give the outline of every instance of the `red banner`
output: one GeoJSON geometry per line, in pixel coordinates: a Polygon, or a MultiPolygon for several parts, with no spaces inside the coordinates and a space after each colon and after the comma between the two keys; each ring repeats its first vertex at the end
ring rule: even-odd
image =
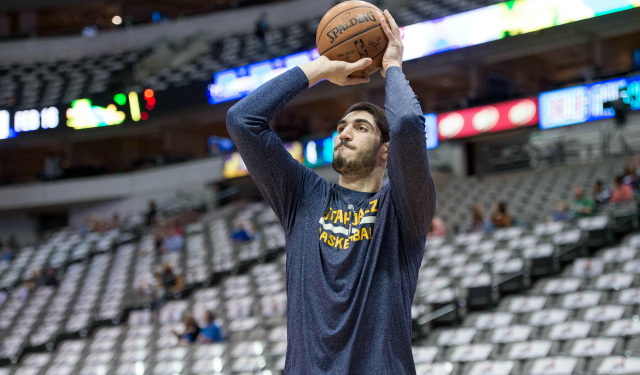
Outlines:
{"type": "Polygon", "coordinates": [[[522,127],[535,125],[539,122],[538,101],[536,97],[532,97],[525,99],[510,101],[487,106],[476,107],[468,109],[438,115],[438,136],[439,140],[443,140],[469,137],[482,134],[514,129],[522,127]]]}

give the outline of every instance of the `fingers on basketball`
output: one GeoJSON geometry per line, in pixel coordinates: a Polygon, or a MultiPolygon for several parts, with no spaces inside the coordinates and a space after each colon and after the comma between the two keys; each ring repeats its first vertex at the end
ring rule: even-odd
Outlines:
{"type": "Polygon", "coordinates": [[[372,63],[372,59],[370,58],[363,58],[353,63],[348,63],[348,73],[350,74],[358,70],[364,69],[364,68],[368,66],[372,63]]]}
{"type": "Polygon", "coordinates": [[[345,84],[346,85],[355,85],[363,83],[367,83],[370,82],[370,78],[368,77],[347,77],[345,84]]]}
{"type": "Polygon", "coordinates": [[[400,31],[398,26],[395,20],[388,10],[385,10],[384,12],[386,20],[387,20],[393,33],[396,37],[399,37],[400,31]]]}

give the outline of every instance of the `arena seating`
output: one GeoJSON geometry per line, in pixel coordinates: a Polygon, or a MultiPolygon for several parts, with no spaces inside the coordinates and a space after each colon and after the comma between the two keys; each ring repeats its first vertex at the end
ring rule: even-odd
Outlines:
{"type": "MultiPolygon", "coordinates": [[[[274,214],[264,203],[237,205],[211,213],[185,228],[186,248],[181,252],[158,254],[150,235],[121,241],[123,233],[89,234],[82,236],[70,230],[59,232],[36,250],[27,248],[11,267],[23,265],[17,277],[6,278],[14,285],[36,265],[67,265],[59,287],[42,287],[27,295],[19,289],[11,290],[0,304],[0,358],[19,362],[0,369],[0,375],[41,374],[273,374],[282,372],[286,350],[286,314],[284,234],[274,214]],[[181,315],[191,313],[201,325],[205,309],[216,311],[225,339],[224,343],[180,346],[171,330],[182,330],[181,315]],[[185,288],[161,304],[146,290],[154,269],[168,261],[177,275],[185,275],[185,288]],[[260,242],[230,243],[231,228],[238,219],[255,224],[264,233],[260,242]]],[[[427,241],[412,311],[414,322],[414,353],[418,374],[546,374],[554,366],[568,374],[620,373],[615,368],[637,369],[640,345],[637,306],[640,302],[640,274],[638,218],[636,205],[606,209],[595,216],[570,223],[548,223],[545,219],[552,210],[544,202],[564,196],[575,183],[589,183],[593,177],[618,171],[623,159],[605,163],[491,177],[479,182],[474,179],[455,180],[439,194],[439,212],[458,211],[456,204],[441,201],[448,196],[465,197],[458,205],[504,198],[515,205],[526,200],[540,220],[490,233],[468,233],[427,241]],[[620,221],[616,213],[623,211],[632,222],[620,221]]]]}
{"type": "MultiPolygon", "coordinates": [[[[210,80],[215,72],[310,49],[315,47],[315,36],[320,18],[314,18],[271,30],[266,40],[266,49],[262,50],[258,39],[251,31],[246,34],[204,41],[211,45],[210,53],[204,54],[176,67],[165,67],[152,71],[145,71],[143,76],[137,82],[131,83],[140,61],[153,52],[153,46],[140,50],[115,54],[108,50],[100,57],[85,58],[80,54],[63,61],[46,61],[29,64],[0,63],[0,99],[14,97],[16,109],[28,109],[66,104],[74,100],[93,96],[100,93],[139,91],[149,88],[158,91],[184,86],[192,82],[210,80]]],[[[436,1],[417,0],[393,11],[398,22],[402,26],[481,7],[501,2],[496,0],[480,0],[436,1]]],[[[202,36],[195,35],[188,38],[171,52],[175,55],[180,54],[180,48],[185,49],[193,42],[202,42],[202,36]]]]}
{"type": "Polygon", "coordinates": [[[545,222],[555,209],[557,204],[561,200],[569,200],[572,196],[572,187],[579,184],[584,187],[585,193],[590,193],[592,187],[596,180],[601,180],[606,185],[611,185],[616,174],[622,173],[626,162],[623,158],[577,166],[569,165],[540,170],[533,172],[529,171],[511,174],[506,177],[502,175],[492,175],[483,177],[458,178],[437,194],[437,213],[449,228],[466,229],[472,206],[477,203],[481,205],[487,214],[495,202],[504,201],[507,205],[508,212],[516,219],[525,223],[538,223],[545,222]]]}

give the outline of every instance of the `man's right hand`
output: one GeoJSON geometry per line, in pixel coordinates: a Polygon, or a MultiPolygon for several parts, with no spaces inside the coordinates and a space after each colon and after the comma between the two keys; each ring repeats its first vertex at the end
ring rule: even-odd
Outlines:
{"type": "Polygon", "coordinates": [[[333,61],[324,56],[320,56],[318,59],[302,65],[300,67],[307,76],[309,83],[309,87],[324,79],[340,86],[360,84],[369,82],[370,78],[349,77],[349,74],[366,67],[372,63],[371,58],[364,58],[352,63],[341,61],[333,61]]]}

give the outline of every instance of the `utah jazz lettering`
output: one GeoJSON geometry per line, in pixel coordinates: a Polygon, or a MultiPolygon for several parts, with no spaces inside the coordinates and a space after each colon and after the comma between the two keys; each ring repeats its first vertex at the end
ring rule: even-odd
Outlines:
{"type": "Polygon", "coordinates": [[[329,211],[325,211],[321,219],[320,217],[319,240],[332,247],[343,249],[347,249],[355,242],[371,239],[373,226],[375,222],[378,202],[377,199],[367,203],[369,204],[366,210],[360,209],[357,211],[339,209],[335,210],[329,206],[329,211]],[[371,224],[366,227],[365,224],[371,224]]]}
{"type": "Polygon", "coordinates": [[[346,21],[330,30],[326,35],[330,38],[330,43],[333,43],[337,36],[351,27],[357,25],[361,23],[371,22],[375,22],[377,21],[372,11],[367,13],[356,16],[358,17],[351,18],[347,23],[346,21]]]}

